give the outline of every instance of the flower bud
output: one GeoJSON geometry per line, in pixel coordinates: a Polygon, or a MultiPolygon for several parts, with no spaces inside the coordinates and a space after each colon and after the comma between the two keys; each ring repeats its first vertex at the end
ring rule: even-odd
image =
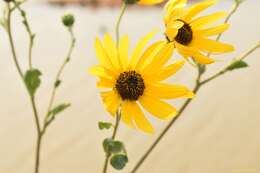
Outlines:
{"type": "Polygon", "coordinates": [[[64,25],[64,26],[68,27],[72,27],[75,21],[75,19],[73,15],[71,14],[66,14],[62,17],[62,21],[64,25]]]}

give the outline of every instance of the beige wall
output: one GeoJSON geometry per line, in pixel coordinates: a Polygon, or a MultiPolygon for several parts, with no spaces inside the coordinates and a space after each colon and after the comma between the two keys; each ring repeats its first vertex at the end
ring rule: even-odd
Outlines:
{"type": "MultiPolygon", "coordinates": [[[[112,120],[103,109],[95,84],[95,79],[87,74],[87,69],[96,63],[93,47],[94,36],[99,35],[101,30],[113,31],[114,24],[118,11],[109,9],[95,10],[86,8],[72,7],[61,8],[48,6],[42,3],[33,3],[29,1],[26,7],[29,13],[33,29],[37,34],[36,43],[34,51],[34,64],[43,71],[43,80],[41,88],[37,95],[37,100],[42,117],[47,105],[54,75],[67,49],[68,37],[60,22],[60,16],[66,11],[73,11],[77,18],[75,31],[78,42],[73,58],[65,72],[63,79],[63,84],[58,93],[56,103],[71,101],[72,107],[59,117],[47,132],[43,143],[42,168],[42,173],[73,173],[93,173],[100,172],[104,157],[101,145],[102,139],[110,135],[110,132],[102,132],[97,129],[97,122],[101,120],[112,120]]],[[[260,173],[260,137],[259,133],[260,115],[259,107],[260,101],[260,77],[259,73],[260,59],[260,50],[247,58],[250,68],[230,73],[214,81],[200,91],[190,106],[143,166],[139,173],[260,173]]],[[[0,161],[0,173],[32,173],[36,132],[28,98],[15,70],[12,61],[6,35],[1,28],[0,33],[0,161]]],[[[224,36],[224,40],[235,45],[238,51],[218,58],[223,61],[209,66],[209,74],[212,74],[231,60],[260,40],[259,8],[260,4],[259,0],[248,0],[241,7],[239,11],[232,19],[231,29],[224,36]]],[[[146,8],[145,10],[131,9],[124,19],[122,26],[122,33],[129,33],[133,43],[152,28],[162,25],[161,20],[161,10],[146,8]]],[[[151,143],[167,123],[155,119],[149,116],[158,130],[152,137],[128,128],[124,125],[120,125],[119,139],[125,141],[129,156],[130,162],[123,172],[127,173],[143,152],[151,143]]],[[[20,61],[26,68],[27,37],[20,22],[20,18],[15,17],[14,24],[14,34],[20,61]]],[[[195,75],[195,69],[187,64],[184,69],[171,80],[176,83],[184,83],[192,88],[195,75]]],[[[219,6],[212,9],[229,9],[231,2],[222,1],[219,6]]],[[[178,106],[182,100],[172,102],[178,106]]]]}

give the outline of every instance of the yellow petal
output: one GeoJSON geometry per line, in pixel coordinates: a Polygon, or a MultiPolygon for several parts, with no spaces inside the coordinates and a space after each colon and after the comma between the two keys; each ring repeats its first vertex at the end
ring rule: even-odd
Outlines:
{"type": "Polygon", "coordinates": [[[103,67],[99,65],[95,66],[94,66],[89,69],[90,74],[94,75],[99,77],[110,78],[112,79],[116,77],[116,74],[112,71],[103,67]]]}
{"type": "Polygon", "coordinates": [[[210,64],[215,62],[215,60],[211,59],[211,58],[204,55],[198,52],[196,55],[195,53],[193,57],[192,57],[197,63],[202,64],[210,64]]]}
{"type": "Polygon", "coordinates": [[[204,51],[218,53],[222,53],[227,52],[234,51],[234,47],[231,45],[223,43],[213,40],[205,39],[201,38],[197,40],[196,40],[194,44],[194,46],[198,47],[198,48],[203,50],[204,51]]]}
{"type": "Polygon", "coordinates": [[[115,85],[115,80],[113,80],[109,78],[100,77],[100,79],[97,83],[97,88],[113,88],[115,85]]]}
{"type": "Polygon", "coordinates": [[[157,32],[157,30],[155,30],[149,33],[143,38],[139,41],[132,54],[132,56],[130,62],[130,66],[134,69],[136,66],[144,48],[146,45],[152,38],[157,32]]]}
{"type": "Polygon", "coordinates": [[[120,68],[119,60],[118,56],[117,49],[116,45],[112,38],[109,34],[105,34],[104,39],[104,48],[108,57],[109,57],[111,62],[112,62],[113,66],[116,70],[119,70],[120,68]]]}
{"type": "Polygon", "coordinates": [[[145,51],[139,60],[136,66],[136,70],[139,71],[140,71],[144,68],[151,62],[154,57],[162,47],[163,46],[165,42],[163,41],[160,41],[156,42],[149,46],[145,51]]]}
{"type": "Polygon", "coordinates": [[[185,14],[186,10],[183,8],[174,8],[174,10],[171,10],[167,12],[166,13],[164,16],[164,21],[167,26],[171,21],[175,21],[179,19],[182,19],[185,14]]]}
{"type": "Polygon", "coordinates": [[[195,5],[192,6],[192,8],[191,6],[187,12],[186,16],[182,19],[185,21],[188,23],[189,23],[191,19],[204,10],[209,7],[215,4],[216,2],[216,0],[208,0],[204,1],[195,5]]]}
{"type": "Polygon", "coordinates": [[[169,104],[162,101],[155,97],[149,96],[142,96],[139,100],[139,101],[144,108],[150,113],[154,115],[160,119],[166,120],[171,118],[175,116],[177,111],[176,112],[176,108],[175,108],[169,104]]]}
{"type": "Polygon", "coordinates": [[[171,22],[167,25],[165,33],[169,40],[172,41],[173,41],[177,34],[178,34],[178,30],[185,24],[181,21],[175,21],[171,22]]]}
{"type": "Polygon", "coordinates": [[[153,133],[154,131],[153,127],[152,126],[148,120],[146,119],[144,114],[136,102],[133,102],[127,101],[125,106],[127,107],[125,108],[130,117],[132,117],[137,127],[143,131],[147,133],[153,133]]]}
{"type": "Polygon", "coordinates": [[[187,0],[169,0],[166,4],[164,8],[164,9],[166,12],[170,12],[177,8],[182,8],[186,6],[187,2],[187,0]]]}
{"type": "Polygon", "coordinates": [[[179,53],[185,57],[188,57],[192,56],[198,52],[197,48],[195,47],[188,46],[182,45],[176,42],[175,41],[175,45],[179,53]]]}
{"type": "Polygon", "coordinates": [[[106,67],[112,70],[114,70],[114,68],[108,56],[107,55],[105,50],[102,44],[98,38],[96,38],[95,45],[95,49],[97,57],[100,63],[103,67],[106,67]]]}
{"type": "Polygon", "coordinates": [[[194,20],[190,23],[190,25],[192,28],[193,29],[199,28],[203,26],[211,24],[222,18],[223,18],[228,14],[224,12],[215,12],[217,13],[213,13],[213,14],[201,17],[198,18],[194,20]]]}
{"type": "Polygon", "coordinates": [[[138,1],[138,4],[145,5],[155,5],[156,4],[161,3],[165,0],[142,0],[138,1]]]}
{"type": "Polygon", "coordinates": [[[120,103],[120,98],[118,94],[116,92],[112,90],[112,91],[101,92],[101,94],[102,100],[107,111],[113,115],[114,117],[115,115],[120,103]]]}
{"type": "Polygon", "coordinates": [[[212,28],[199,30],[194,31],[195,38],[197,34],[199,36],[201,37],[205,37],[212,36],[223,33],[224,32],[229,28],[229,24],[223,24],[212,28]]]}
{"type": "Polygon", "coordinates": [[[133,117],[130,116],[132,115],[127,112],[129,111],[127,106],[127,102],[122,102],[122,107],[121,114],[123,122],[127,125],[132,128],[135,128],[135,126],[133,122],[133,117]]]}
{"type": "Polygon", "coordinates": [[[155,72],[156,71],[161,68],[164,64],[168,62],[169,58],[172,56],[174,48],[173,44],[169,44],[171,43],[164,45],[163,47],[153,59],[151,63],[148,65],[147,66],[143,71],[143,73],[144,75],[155,72]]]}
{"type": "Polygon", "coordinates": [[[122,66],[122,70],[125,71],[128,67],[129,62],[128,57],[129,41],[128,36],[126,35],[122,37],[119,42],[119,53],[120,65],[122,66]]]}
{"type": "MultiPolygon", "coordinates": [[[[157,72],[150,75],[149,74],[148,80],[157,81],[161,81],[166,79],[173,75],[182,68],[185,62],[182,60],[180,60],[170,65],[168,65],[168,66],[157,71],[157,72]]],[[[144,78],[147,79],[147,78],[148,77],[144,78]]]]}
{"type": "Polygon", "coordinates": [[[157,83],[155,84],[148,84],[148,86],[146,86],[146,89],[145,94],[151,96],[158,97],[164,99],[182,98],[191,98],[194,96],[193,92],[189,90],[189,89],[185,87],[180,85],[170,84],[161,83],[157,83]]]}

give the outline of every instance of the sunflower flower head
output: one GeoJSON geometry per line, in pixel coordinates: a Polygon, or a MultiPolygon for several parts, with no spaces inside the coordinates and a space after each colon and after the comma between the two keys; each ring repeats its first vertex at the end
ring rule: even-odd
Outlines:
{"type": "Polygon", "coordinates": [[[146,45],[156,32],[151,32],[139,41],[137,45],[134,49],[130,57],[128,53],[129,45],[128,36],[123,36],[120,40],[118,46],[109,34],[105,34],[103,43],[98,39],[96,39],[95,46],[97,56],[100,64],[89,69],[91,73],[99,78],[97,85],[98,88],[105,89],[100,93],[106,110],[115,116],[117,110],[120,108],[121,112],[122,121],[129,126],[134,128],[138,128],[144,132],[151,133],[154,131],[153,127],[144,114],[142,108],[156,117],[160,119],[168,119],[174,117],[177,111],[173,106],[163,101],[166,99],[185,98],[189,98],[193,97],[193,93],[185,87],[180,85],[164,83],[164,80],[173,75],[183,66],[184,62],[183,60],[174,62],[173,64],[166,65],[172,54],[174,48],[169,44],[163,41],[156,42],[152,44],[145,49],[146,45]]]}
{"type": "Polygon", "coordinates": [[[206,53],[224,53],[229,52],[234,50],[233,46],[213,40],[207,38],[213,36],[214,36],[222,33],[228,29],[229,25],[225,23],[220,25],[209,28],[205,27],[225,17],[227,13],[223,12],[216,12],[212,14],[195,18],[199,13],[216,3],[216,0],[205,0],[202,2],[194,5],[189,8],[185,8],[187,0],[170,0],[165,6],[165,13],[164,20],[166,28],[165,33],[166,38],[168,42],[172,43],[177,49],[180,54],[185,58],[191,58],[198,63],[203,64],[209,64],[214,62],[214,60],[204,55],[206,53]]]}

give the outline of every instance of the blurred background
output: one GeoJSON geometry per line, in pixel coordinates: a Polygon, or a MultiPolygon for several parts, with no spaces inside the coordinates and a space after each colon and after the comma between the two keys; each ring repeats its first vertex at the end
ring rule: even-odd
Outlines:
{"type": "MultiPolygon", "coordinates": [[[[74,13],[76,18],[75,33],[77,40],[77,45],[72,58],[63,75],[63,83],[58,92],[56,102],[71,102],[72,107],[59,116],[48,130],[43,142],[41,169],[41,173],[85,173],[100,173],[104,160],[104,154],[101,144],[103,139],[111,135],[111,131],[99,131],[97,125],[98,121],[114,121],[104,110],[99,95],[99,91],[95,86],[96,79],[87,73],[87,69],[97,63],[93,47],[94,38],[108,32],[114,35],[114,25],[119,12],[118,6],[120,2],[116,0],[29,0],[23,7],[27,12],[33,30],[36,34],[35,46],[33,52],[33,64],[43,72],[41,88],[37,94],[37,100],[42,120],[47,106],[53,81],[58,68],[62,62],[69,46],[69,35],[61,23],[61,16],[68,11],[74,13]]],[[[139,172],[144,173],[260,173],[260,137],[259,133],[260,115],[260,69],[260,49],[245,59],[251,67],[226,74],[202,88],[192,103],[143,165],[139,172]]],[[[34,152],[36,133],[33,117],[28,97],[15,69],[11,56],[8,40],[5,32],[1,27],[0,32],[0,163],[0,173],[33,173],[34,152]]],[[[215,73],[233,59],[250,48],[260,40],[259,8],[260,0],[246,0],[231,20],[231,28],[223,36],[222,41],[233,44],[236,48],[236,52],[214,57],[220,61],[208,67],[208,72],[205,77],[215,73]]],[[[123,19],[121,30],[122,35],[128,33],[133,47],[139,38],[154,28],[159,28],[163,32],[162,13],[162,7],[144,7],[136,6],[129,9],[123,19]]],[[[147,135],[121,124],[117,138],[125,142],[130,161],[122,173],[128,173],[133,166],[167,123],[147,115],[156,128],[156,133],[152,135],[147,135]]],[[[28,43],[27,35],[22,25],[20,16],[16,13],[13,19],[13,31],[20,63],[24,69],[26,68],[28,43]]],[[[181,71],[171,79],[172,82],[184,84],[192,88],[196,74],[196,70],[187,63],[181,71]]],[[[233,0],[223,0],[203,14],[221,10],[227,11],[232,8],[233,0]]],[[[170,102],[179,107],[184,100],[170,102]]],[[[162,32],[153,39],[155,40],[164,38],[162,32]]],[[[110,173],[119,172],[109,168],[110,173]]],[[[172,61],[181,57],[175,55],[172,61]]],[[[0,7],[5,6],[2,1],[0,7]]],[[[194,0],[189,3],[199,2],[194,0]]]]}

